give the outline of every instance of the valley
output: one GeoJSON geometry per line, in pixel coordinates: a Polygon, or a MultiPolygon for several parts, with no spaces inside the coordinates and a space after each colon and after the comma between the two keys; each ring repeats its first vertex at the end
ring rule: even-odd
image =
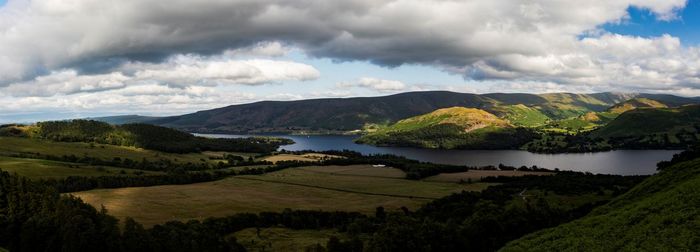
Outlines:
{"type": "MultiPolygon", "coordinates": [[[[519,104],[485,108],[449,107],[369,128],[360,136],[334,136],[193,134],[161,126],[140,123],[110,124],[89,119],[0,126],[0,183],[7,193],[0,195],[0,206],[32,214],[10,214],[11,220],[23,223],[22,229],[30,229],[39,218],[66,228],[71,222],[51,213],[64,211],[79,212],[93,224],[120,231],[117,241],[125,245],[129,236],[148,237],[143,246],[168,245],[160,251],[196,250],[202,246],[255,251],[292,249],[296,251],[342,247],[352,250],[379,249],[390,251],[414,251],[425,245],[444,252],[468,248],[479,251],[519,251],[527,248],[562,249],[580,241],[580,237],[599,237],[603,232],[589,227],[611,219],[620,225],[630,218],[646,218],[654,228],[664,230],[666,221],[652,216],[658,211],[674,216],[666,209],[636,211],[639,206],[648,208],[660,201],[676,210],[694,204],[693,198],[676,198],[663,190],[691,195],[698,153],[689,146],[697,141],[697,105],[671,106],[649,98],[634,98],[604,109],[605,104],[586,96],[540,95],[545,100],[558,102],[537,108],[519,104]],[[178,236],[200,241],[195,244],[169,238],[178,236]],[[562,104],[563,100],[572,104],[588,104],[589,109],[562,104]],[[684,152],[644,149],[689,149],[684,152]],[[577,152],[617,149],[609,152],[583,153],[577,152]],[[640,215],[615,220],[617,215],[640,215]],[[554,155],[535,152],[568,152],[554,155]]],[[[620,234],[628,241],[626,248],[649,247],[637,237],[620,234]]],[[[695,241],[690,237],[688,243],[654,241],[662,246],[692,247],[695,241]]],[[[585,248],[604,249],[607,244],[584,238],[585,248]]],[[[42,243],[2,243],[12,251],[42,243]]],[[[675,218],[693,222],[699,213],[693,210],[675,218]]],[[[694,225],[685,225],[672,234],[685,238],[694,225]]],[[[7,237],[30,236],[26,233],[9,232],[7,237]]],[[[602,228],[607,232],[620,233],[611,225],[602,228]]],[[[489,99],[504,99],[492,94],[489,99]]]]}
{"type": "Polygon", "coordinates": [[[447,0],[216,0],[192,1],[0,0],[0,252],[600,252],[700,252],[700,0],[569,1],[447,0]]]}

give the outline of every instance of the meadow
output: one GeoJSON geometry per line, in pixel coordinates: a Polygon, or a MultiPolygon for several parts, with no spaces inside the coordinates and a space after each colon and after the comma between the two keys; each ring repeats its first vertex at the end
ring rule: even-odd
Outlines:
{"type": "Polygon", "coordinates": [[[72,194],[97,207],[104,205],[110,214],[120,218],[131,217],[148,226],[172,220],[202,219],[208,217],[225,216],[237,213],[270,211],[278,212],[288,208],[297,209],[336,211],[354,211],[371,214],[381,205],[389,211],[397,211],[402,207],[415,209],[435,198],[439,198],[456,192],[485,189],[488,185],[479,183],[467,185],[452,183],[417,181],[396,178],[397,173],[391,167],[392,171],[368,172],[368,166],[353,166],[351,167],[312,167],[292,168],[267,174],[230,177],[219,181],[185,185],[175,185],[110,189],[102,189],[73,193],[72,194]],[[355,167],[360,171],[347,171],[355,167]],[[320,172],[325,168],[329,168],[328,172],[320,172]]]}
{"type": "Polygon", "coordinates": [[[211,163],[219,162],[209,158],[220,153],[196,153],[180,154],[168,153],[132,147],[76,142],[56,142],[47,140],[15,137],[0,137],[0,155],[32,154],[36,154],[58,156],[67,156],[74,155],[79,157],[86,156],[107,160],[111,160],[115,158],[128,159],[139,161],[144,159],[155,160],[166,159],[176,163],[200,163],[204,162],[211,163]]]}
{"type": "Polygon", "coordinates": [[[132,169],[102,166],[94,166],[81,164],[35,159],[6,157],[0,156],[0,169],[12,173],[16,173],[21,176],[27,177],[31,179],[58,179],[70,176],[123,176],[137,174],[163,174],[162,172],[146,171],[132,169]]]}

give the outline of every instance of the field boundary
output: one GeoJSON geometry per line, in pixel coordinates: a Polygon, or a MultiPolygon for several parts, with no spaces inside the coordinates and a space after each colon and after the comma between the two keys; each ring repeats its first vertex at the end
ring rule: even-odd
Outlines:
{"type": "Polygon", "coordinates": [[[298,168],[294,168],[305,172],[310,172],[310,173],[327,175],[334,176],[339,176],[360,177],[376,178],[387,179],[391,179],[404,180],[407,178],[403,177],[390,177],[386,176],[368,175],[352,174],[348,174],[338,173],[341,172],[352,170],[352,168],[351,168],[337,172],[326,172],[304,169],[308,167],[300,167],[298,168]]]}
{"type": "Polygon", "coordinates": [[[363,194],[363,195],[380,196],[393,197],[400,198],[417,199],[434,200],[439,199],[432,197],[416,196],[400,195],[379,193],[375,193],[358,191],[342,189],[328,187],[309,185],[298,183],[278,181],[273,181],[269,180],[252,178],[250,177],[234,176],[233,179],[241,179],[257,181],[263,182],[283,184],[313,188],[329,190],[348,193],[363,194]]]}

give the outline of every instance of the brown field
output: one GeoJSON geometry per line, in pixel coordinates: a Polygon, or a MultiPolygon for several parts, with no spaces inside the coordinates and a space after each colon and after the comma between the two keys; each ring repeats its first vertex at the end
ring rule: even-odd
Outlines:
{"type": "Polygon", "coordinates": [[[339,156],[323,154],[319,153],[307,153],[302,155],[290,154],[280,154],[266,157],[262,160],[269,161],[275,163],[281,161],[306,161],[310,162],[324,160],[322,159],[337,158],[344,158],[339,156]]]}
{"type": "Polygon", "coordinates": [[[405,173],[397,168],[387,167],[374,167],[371,165],[351,165],[349,166],[314,166],[298,168],[298,169],[311,172],[315,172],[324,173],[332,175],[350,175],[375,177],[398,178],[405,178],[405,173]]]}
{"type": "MultiPolygon", "coordinates": [[[[97,207],[104,205],[110,214],[120,218],[131,217],[148,226],[173,220],[201,219],[212,216],[225,216],[237,213],[269,211],[281,211],[286,208],[333,211],[355,211],[372,214],[379,205],[391,211],[395,211],[404,206],[410,209],[415,209],[434,198],[438,198],[464,190],[482,190],[489,185],[484,183],[461,185],[454,183],[431,182],[382,177],[372,177],[378,174],[371,172],[368,177],[361,174],[344,175],[319,172],[322,167],[306,167],[289,169],[258,176],[246,176],[232,177],[219,181],[186,185],[175,185],[110,189],[100,189],[72,194],[97,207]]],[[[340,171],[341,167],[324,167],[340,171]]],[[[357,166],[358,169],[367,169],[367,166],[357,166]]]]}
{"type": "Polygon", "coordinates": [[[471,170],[467,172],[453,173],[444,173],[423,179],[426,181],[447,182],[457,182],[470,180],[475,182],[480,180],[486,177],[505,176],[514,176],[537,175],[543,176],[550,175],[554,175],[554,172],[542,172],[520,171],[502,171],[480,170],[471,170]]]}

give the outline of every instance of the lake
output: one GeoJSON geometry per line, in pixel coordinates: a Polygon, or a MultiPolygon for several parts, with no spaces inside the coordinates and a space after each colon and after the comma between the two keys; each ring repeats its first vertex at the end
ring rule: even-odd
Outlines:
{"type": "MultiPolygon", "coordinates": [[[[665,160],[670,160],[673,155],[680,152],[675,150],[622,150],[592,153],[539,154],[518,150],[442,150],[396,147],[379,147],[354,143],[355,136],[327,136],[264,135],[288,138],[294,140],[295,144],[283,146],[279,148],[291,151],[306,150],[322,151],[329,150],[351,150],[366,154],[394,154],[417,160],[436,163],[475,166],[497,165],[501,164],[519,167],[523,165],[530,166],[535,165],[546,168],[587,172],[605,174],[632,175],[648,175],[656,173],[656,163],[665,160]]],[[[249,137],[249,135],[196,134],[200,136],[219,138],[232,138],[249,137]]]]}

